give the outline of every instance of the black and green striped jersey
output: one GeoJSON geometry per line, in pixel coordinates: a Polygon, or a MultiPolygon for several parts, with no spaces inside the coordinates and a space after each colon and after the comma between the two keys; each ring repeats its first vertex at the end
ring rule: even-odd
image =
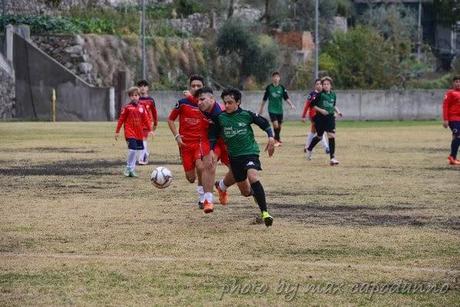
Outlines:
{"type": "Polygon", "coordinates": [[[270,138],[274,135],[267,119],[252,112],[238,108],[235,112],[229,113],[223,112],[212,118],[212,123],[209,128],[209,140],[213,149],[218,136],[222,137],[226,145],[230,157],[236,157],[246,155],[258,155],[260,151],[258,145],[255,140],[254,133],[251,124],[255,124],[265,131],[270,138]]]}

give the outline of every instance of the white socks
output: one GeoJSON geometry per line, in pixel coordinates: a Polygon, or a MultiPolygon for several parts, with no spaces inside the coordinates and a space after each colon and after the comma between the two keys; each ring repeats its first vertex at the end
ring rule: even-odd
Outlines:
{"type": "Polygon", "coordinates": [[[207,193],[204,193],[204,199],[207,200],[207,201],[212,203],[213,201],[213,193],[209,192],[205,192],[207,193]]]}
{"type": "Polygon", "coordinates": [[[199,195],[199,201],[203,203],[205,199],[205,195],[204,191],[203,186],[198,185],[196,190],[199,195]]]}
{"type": "Polygon", "coordinates": [[[136,155],[138,151],[136,150],[129,149],[128,153],[127,162],[127,166],[128,170],[133,171],[134,171],[136,163],[136,155]]]}
{"type": "Polygon", "coordinates": [[[227,187],[224,183],[222,178],[219,182],[219,187],[224,193],[227,189],[227,187]]]}
{"type": "Polygon", "coordinates": [[[322,138],[321,143],[322,145],[325,150],[329,150],[329,145],[328,138],[326,133],[324,133],[322,138]]]}
{"type": "Polygon", "coordinates": [[[147,159],[149,158],[145,157],[149,155],[147,144],[148,145],[147,141],[145,140],[143,140],[143,145],[144,149],[140,151],[140,153],[138,161],[141,162],[147,162],[147,159]]]}
{"type": "Polygon", "coordinates": [[[306,139],[306,144],[305,148],[308,148],[310,145],[313,139],[316,135],[316,133],[308,132],[306,139]]]}

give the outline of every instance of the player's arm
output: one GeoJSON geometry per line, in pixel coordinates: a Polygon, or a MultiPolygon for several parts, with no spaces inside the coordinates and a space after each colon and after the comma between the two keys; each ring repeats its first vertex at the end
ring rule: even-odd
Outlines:
{"type": "Polygon", "coordinates": [[[127,117],[127,109],[125,108],[123,108],[119,117],[115,133],[115,140],[117,140],[119,135],[120,130],[122,126],[125,122],[127,117]]]}
{"type": "Polygon", "coordinates": [[[339,117],[342,117],[343,115],[341,111],[339,110],[337,106],[334,107],[335,111],[339,117]]]}
{"type": "Polygon", "coordinates": [[[220,131],[220,126],[218,118],[218,116],[213,116],[212,119],[212,124],[211,122],[208,128],[208,138],[211,150],[213,151],[216,145],[217,141],[220,131]]]}
{"type": "Polygon", "coordinates": [[[448,128],[448,117],[449,119],[448,112],[449,108],[450,100],[451,95],[449,95],[449,92],[445,94],[443,104],[443,126],[444,128],[448,128]]]}
{"type": "Polygon", "coordinates": [[[263,111],[267,100],[269,96],[269,94],[268,85],[265,90],[265,92],[262,100],[261,105],[259,109],[259,114],[263,114],[263,111]]]}
{"type": "Polygon", "coordinates": [[[275,141],[273,135],[273,131],[269,122],[267,119],[259,115],[252,112],[248,111],[249,113],[252,117],[252,122],[256,124],[260,129],[264,130],[267,134],[268,138],[268,142],[265,151],[267,151],[270,157],[273,155],[275,147],[274,148],[275,141]]]}
{"type": "Polygon", "coordinates": [[[295,110],[295,106],[290,99],[288,95],[287,91],[284,87],[283,85],[283,99],[290,105],[291,109],[295,110]]]}
{"type": "Polygon", "coordinates": [[[311,99],[310,94],[305,102],[303,110],[301,117],[303,122],[305,122],[306,118],[306,113],[307,115],[308,111],[310,108],[311,101],[309,100],[311,99]]]}
{"type": "Polygon", "coordinates": [[[311,107],[312,107],[317,111],[323,115],[328,115],[328,112],[326,110],[319,107],[318,106],[319,100],[320,102],[321,93],[317,94],[319,95],[314,96],[316,97],[311,101],[311,107]]]}
{"type": "Polygon", "coordinates": [[[150,133],[151,129],[150,125],[149,116],[147,114],[147,112],[142,112],[141,115],[142,113],[142,118],[143,126],[148,128],[150,133]]]}
{"type": "Polygon", "coordinates": [[[158,115],[155,103],[153,102],[152,101],[152,106],[151,110],[153,122],[152,131],[155,131],[158,125],[158,115]]]}
{"type": "Polygon", "coordinates": [[[185,145],[182,140],[180,134],[179,134],[175,125],[175,121],[176,119],[179,115],[179,104],[176,104],[176,106],[170,113],[168,117],[168,124],[169,128],[173,135],[175,140],[178,144],[180,146],[181,146],[185,145]]]}

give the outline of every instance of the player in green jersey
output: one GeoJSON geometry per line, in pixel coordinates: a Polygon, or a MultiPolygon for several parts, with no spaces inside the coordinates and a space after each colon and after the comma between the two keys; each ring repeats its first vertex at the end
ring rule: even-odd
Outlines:
{"type": "Polygon", "coordinates": [[[329,143],[330,165],[334,166],[339,164],[339,162],[335,157],[335,118],[336,114],[341,117],[343,115],[336,106],[336,95],[332,90],[332,79],[329,77],[324,77],[322,80],[323,91],[312,101],[311,105],[315,108],[317,112],[313,119],[314,121],[317,132],[317,136],[312,141],[307,149],[306,156],[308,160],[311,160],[312,155],[312,151],[316,144],[321,141],[324,132],[327,133],[329,143]]]}
{"type": "Polygon", "coordinates": [[[275,146],[280,146],[282,143],[280,137],[281,128],[283,120],[283,98],[290,105],[291,109],[295,109],[294,103],[293,105],[284,86],[280,84],[280,76],[279,72],[273,72],[272,77],[272,83],[266,87],[265,91],[259,111],[259,114],[263,114],[264,107],[267,100],[268,100],[268,110],[269,116],[273,126],[275,142],[275,146]]]}
{"type": "Polygon", "coordinates": [[[228,88],[223,91],[221,96],[225,105],[225,111],[212,118],[212,123],[209,129],[209,139],[212,150],[216,143],[218,136],[221,136],[227,146],[230,162],[230,167],[237,185],[243,196],[253,196],[261,211],[261,215],[264,222],[267,227],[271,226],[273,222],[272,216],[268,213],[264,189],[258,177],[258,171],[261,170],[261,164],[259,158],[259,147],[255,140],[254,134],[251,124],[255,124],[267,133],[268,137],[268,143],[265,150],[267,151],[270,157],[273,155],[275,142],[270,124],[266,119],[252,112],[240,108],[241,98],[241,93],[238,89],[228,88]]]}

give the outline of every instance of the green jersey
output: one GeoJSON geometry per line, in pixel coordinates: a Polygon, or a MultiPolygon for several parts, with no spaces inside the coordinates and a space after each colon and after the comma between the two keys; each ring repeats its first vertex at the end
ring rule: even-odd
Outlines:
{"type": "Polygon", "coordinates": [[[267,119],[252,112],[238,108],[235,112],[229,113],[223,112],[211,118],[212,119],[212,123],[209,128],[209,140],[211,144],[211,148],[214,148],[218,136],[222,137],[226,145],[230,157],[236,157],[246,155],[258,155],[260,151],[258,145],[255,140],[254,133],[251,124],[257,124],[262,130],[266,131],[269,137],[273,136],[272,130],[267,119]]]}
{"type": "Polygon", "coordinates": [[[327,92],[322,91],[319,95],[316,96],[315,100],[312,101],[311,106],[317,106],[322,109],[326,110],[329,114],[333,115],[335,113],[336,99],[336,94],[332,91],[327,93],[327,92]]]}
{"type": "Polygon", "coordinates": [[[285,100],[289,99],[289,97],[287,93],[287,90],[281,85],[276,86],[272,84],[271,84],[266,87],[263,99],[263,101],[267,101],[268,98],[268,112],[270,113],[279,114],[283,114],[283,99],[285,100]]]}

